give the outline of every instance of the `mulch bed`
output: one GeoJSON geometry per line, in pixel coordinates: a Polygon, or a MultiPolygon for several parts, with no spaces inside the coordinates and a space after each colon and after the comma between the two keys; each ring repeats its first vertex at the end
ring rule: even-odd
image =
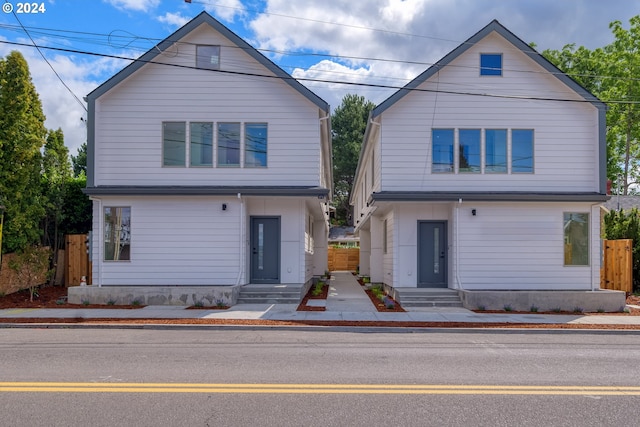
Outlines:
{"type": "Polygon", "coordinates": [[[394,299],[387,295],[387,300],[393,303],[393,307],[389,308],[385,303],[375,296],[371,290],[368,289],[364,291],[369,297],[372,303],[376,308],[378,312],[406,312],[394,299]]]}
{"type": "Polygon", "coordinates": [[[308,306],[307,303],[310,300],[322,300],[322,299],[326,300],[328,296],[329,289],[329,285],[325,284],[322,288],[322,292],[317,295],[313,295],[313,291],[314,287],[312,286],[307,293],[299,305],[296,311],[326,311],[325,307],[312,306],[308,306]]]}
{"type": "Polygon", "coordinates": [[[85,308],[116,309],[136,309],[143,308],[145,305],[113,305],[91,304],[71,304],[67,302],[67,288],[63,286],[59,286],[41,285],[38,289],[33,301],[30,301],[30,294],[28,289],[26,289],[0,297],[0,309],[21,308],[85,308]]]}

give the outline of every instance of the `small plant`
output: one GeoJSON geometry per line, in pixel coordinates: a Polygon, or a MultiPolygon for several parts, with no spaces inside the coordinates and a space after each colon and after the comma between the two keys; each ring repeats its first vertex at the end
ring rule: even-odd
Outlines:
{"type": "Polygon", "coordinates": [[[576,306],[575,308],[574,306],[573,312],[576,313],[583,313],[583,308],[576,306]]]}
{"type": "Polygon", "coordinates": [[[625,307],[623,311],[623,312],[628,314],[629,312],[630,314],[630,309],[625,307]]]}
{"type": "Polygon", "coordinates": [[[116,301],[112,299],[111,299],[107,301],[107,305],[111,306],[115,305],[116,301]]]}
{"type": "Polygon", "coordinates": [[[510,305],[506,305],[502,308],[504,308],[504,311],[510,312],[514,310],[513,309],[510,305]]]}
{"type": "Polygon", "coordinates": [[[534,312],[538,312],[538,310],[539,310],[537,306],[533,305],[530,307],[530,311],[536,313],[534,312]]]}
{"type": "Polygon", "coordinates": [[[85,306],[86,306],[90,305],[90,301],[88,300],[82,300],[82,304],[85,306]]]}
{"type": "Polygon", "coordinates": [[[314,296],[318,296],[322,294],[324,285],[325,285],[325,282],[320,280],[321,281],[316,282],[313,289],[312,290],[312,295],[314,296]]]}
{"type": "Polygon", "coordinates": [[[202,301],[198,301],[196,302],[195,302],[194,306],[200,308],[202,308],[204,305],[202,301]]]}
{"type": "Polygon", "coordinates": [[[555,313],[559,313],[563,310],[559,307],[555,307],[557,308],[553,308],[551,311],[555,313]]]}
{"type": "Polygon", "coordinates": [[[363,284],[364,283],[370,283],[370,277],[366,276],[362,277],[363,284]]]}
{"type": "Polygon", "coordinates": [[[486,306],[482,305],[481,305],[476,308],[480,311],[484,311],[486,310],[486,306]]]}
{"type": "Polygon", "coordinates": [[[132,301],[132,305],[137,307],[138,306],[142,305],[141,304],[141,303],[138,299],[135,299],[132,301]]]}
{"type": "Polygon", "coordinates": [[[392,300],[387,299],[386,301],[385,299],[385,307],[388,309],[392,309],[396,306],[395,305],[392,300]]]}
{"type": "Polygon", "coordinates": [[[65,304],[65,301],[63,299],[58,299],[57,301],[56,299],[56,303],[57,305],[61,305],[65,304]]]}
{"type": "Polygon", "coordinates": [[[328,279],[330,278],[330,272],[329,270],[325,270],[324,277],[328,279]]]}
{"type": "Polygon", "coordinates": [[[597,312],[599,313],[603,313],[606,311],[601,307],[597,309],[597,312]]]}
{"type": "Polygon", "coordinates": [[[216,299],[215,302],[216,306],[220,308],[225,307],[226,307],[224,300],[220,299],[216,299]]]}

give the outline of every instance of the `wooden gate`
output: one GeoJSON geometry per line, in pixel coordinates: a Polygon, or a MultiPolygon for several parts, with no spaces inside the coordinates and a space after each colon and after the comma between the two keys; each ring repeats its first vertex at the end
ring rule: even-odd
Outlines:
{"type": "Polygon", "coordinates": [[[633,243],[632,239],[622,239],[620,240],[603,240],[604,254],[604,258],[603,267],[601,273],[601,288],[606,289],[624,291],[631,294],[633,285],[633,259],[632,255],[633,243]]]}
{"type": "Polygon", "coordinates": [[[328,252],[328,266],[330,271],[355,271],[359,264],[359,248],[345,248],[329,247],[328,252]]]}
{"type": "Polygon", "coordinates": [[[76,286],[80,284],[82,276],[86,276],[87,284],[90,284],[91,276],[91,267],[86,243],[89,236],[85,234],[65,235],[65,275],[65,286],[76,286]]]}

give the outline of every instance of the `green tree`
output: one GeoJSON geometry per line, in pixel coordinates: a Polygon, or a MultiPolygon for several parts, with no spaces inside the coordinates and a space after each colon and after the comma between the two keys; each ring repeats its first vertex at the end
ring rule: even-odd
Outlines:
{"type": "Polygon", "coordinates": [[[75,177],[77,177],[84,173],[86,176],[87,162],[87,144],[85,141],[77,151],[77,155],[75,156],[72,155],[71,157],[73,168],[73,173],[75,177]]]}
{"type": "Polygon", "coordinates": [[[61,234],[86,234],[92,228],[92,204],[88,196],[81,191],[86,187],[86,176],[82,173],[80,176],[71,178],[66,182],[65,190],[64,203],[62,209],[62,221],[60,225],[61,234]]]}
{"type": "Polygon", "coordinates": [[[632,239],[633,279],[633,285],[634,291],[640,290],[640,211],[634,207],[632,210],[625,212],[622,209],[609,211],[604,217],[604,223],[603,238],[608,240],[627,239],[632,239]]]}
{"type": "Polygon", "coordinates": [[[341,105],[334,110],[332,117],[333,170],[334,180],[334,199],[333,203],[336,210],[336,218],[340,224],[352,225],[351,210],[349,203],[350,198],[361,147],[369,115],[375,105],[361,96],[349,94],[343,98],[341,105]]]}
{"type": "Polygon", "coordinates": [[[0,202],[6,209],[2,252],[10,252],[22,250],[37,242],[40,236],[40,222],[44,213],[41,197],[40,175],[42,158],[40,151],[43,146],[47,132],[44,123],[45,118],[39,98],[31,79],[27,63],[19,52],[13,51],[6,58],[0,59],[0,202]]]}
{"type": "Polygon", "coordinates": [[[630,30],[625,30],[619,20],[609,24],[615,38],[612,44],[593,50],[582,47],[576,48],[574,44],[566,45],[561,51],[551,50],[544,51],[543,55],[588,90],[608,104],[607,121],[607,177],[615,184],[613,191],[620,194],[629,194],[640,182],[640,102],[640,78],[640,15],[630,19],[630,30]]]}
{"type": "Polygon", "coordinates": [[[45,209],[45,217],[43,223],[43,245],[59,249],[63,240],[59,230],[59,226],[62,220],[66,184],[71,179],[71,165],[69,159],[68,149],[64,144],[64,136],[62,130],[58,130],[49,132],[44,148],[42,167],[42,177],[43,201],[45,209]]]}

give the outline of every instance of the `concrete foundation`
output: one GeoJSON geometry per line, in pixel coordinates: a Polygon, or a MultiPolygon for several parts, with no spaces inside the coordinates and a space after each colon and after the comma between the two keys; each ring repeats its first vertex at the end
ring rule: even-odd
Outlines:
{"type": "Polygon", "coordinates": [[[532,290],[512,291],[495,291],[485,290],[481,291],[467,290],[459,290],[460,297],[465,308],[473,310],[479,309],[488,310],[505,310],[506,307],[514,311],[531,311],[533,306],[539,312],[565,311],[572,312],[576,311],[593,312],[620,312],[625,308],[626,294],[622,291],[603,290],[589,291],[536,291],[532,290]]]}
{"type": "Polygon", "coordinates": [[[101,287],[93,286],[76,286],[68,288],[68,302],[74,304],[82,304],[127,305],[135,304],[144,305],[175,305],[212,307],[218,305],[233,306],[237,302],[240,286],[105,286],[101,287]]]}

